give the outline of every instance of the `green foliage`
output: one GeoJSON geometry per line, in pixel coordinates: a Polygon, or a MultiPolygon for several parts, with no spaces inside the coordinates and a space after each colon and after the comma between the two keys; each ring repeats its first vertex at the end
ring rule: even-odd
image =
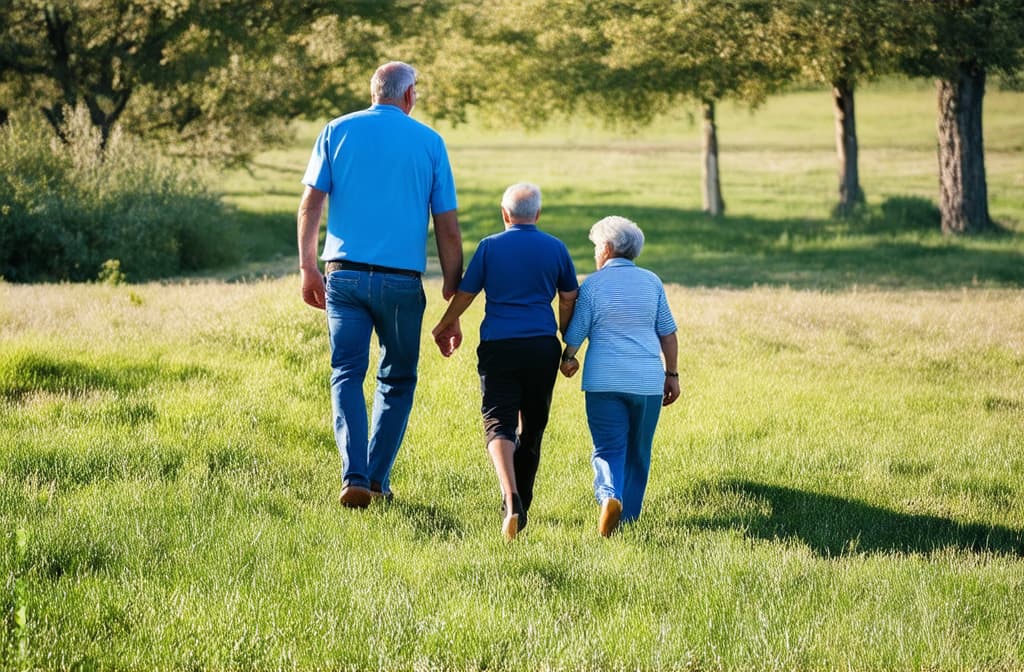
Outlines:
{"type": "Polygon", "coordinates": [[[287,120],[301,116],[321,117],[367,103],[369,78],[380,57],[385,38],[423,24],[421,3],[336,0],[325,2],[268,2],[264,0],[188,0],[170,3],[159,0],[76,0],[72,2],[42,3],[35,0],[13,0],[0,4],[0,95],[30,110],[42,109],[56,131],[62,128],[64,109],[82,104],[105,141],[119,122],[131,134],[165,142],[169,151],[233,161],[244,160],[267,143],[282,138],[287,120]]]}
{"type": "Polygon", "coordinates": [[[785,0],[776,4],[772,28],[777,40],[786,45],[783,57],[792,61],[795,67],[807,78],[830,86],[841,82],[852,87],[896,70],[896,59],[903,40],[903,23],[906,17],[904,0],[785,0]]]}
{"type": "Polygon", "coordinates": [[[910,74],[954,80],[962,69],[1002,73],[1012,80],[1024,67],[1024,5],[1017,0],[976,0],[969,2],[958,0],[912,0],[905,4],[905,40],[901,52],[901,67],[910,74]]]}
{"type": "Polygon", "coordinates": [[[771,32],[773,3],[757,0],[724,3],[700,0],[668,3],[656,0],[632,2],[487,0],[457,5],[442,17],[438,33],[445,36],[433,47],[431,66],[423,69],[434,76],[441,94],[432,115],[462,121],[467,106],[477,106],[493,118],[529,126],[555,115],[582,111],[628,127],[645,124],[680,100],[713,101],[731,96],[754,105],[790,78],[794,66],[785,56],[785,45],[771,32]]]}
{"type": "Polygon", "coordinates": [[[115,132],[103,151],[101,136],[81,109],[62,127],[67,143],[58,142],[37,124],[15,120],[0,130],[0,275],[11,281],[95,280],[108,260],[119,259],[118,279],[143,280],[221,264],[237,259],[236,232],[226,221],[226,209],[184,165],[161,158],[154,149],[115,132]]]}
{"type": "Polygon", "coordinates": [[[99,281],[113,286],[124,284],[127,280],[127,276],[121,271],[120,261],[115,259],[109,259],[102,263],[98,278],[99,281]]]}

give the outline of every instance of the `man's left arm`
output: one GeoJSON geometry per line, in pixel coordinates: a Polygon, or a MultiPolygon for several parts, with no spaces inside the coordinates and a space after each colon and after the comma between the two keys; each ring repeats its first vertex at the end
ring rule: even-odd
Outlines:
{"type": "Polygon", "coordinates": [[[574,311],[578,294],[578,289],[567,292],[558,291],[559,302],[558,306],[559,324],[559,329],[564,337],[566,331],[572,318],[574,311]]]}
{"type": "Polygon", "coordinates": [[[433,220],[439,260],[443,276],[442,296],[446,301],[452,298],[455,294],[462,276],[463,260],[462,239],[456,210],[433,214],[433,220]]]}

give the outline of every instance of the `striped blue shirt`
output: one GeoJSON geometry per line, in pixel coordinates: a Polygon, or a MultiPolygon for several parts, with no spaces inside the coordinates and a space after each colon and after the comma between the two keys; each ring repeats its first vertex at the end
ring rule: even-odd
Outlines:
{"type": "Polygon", "coordinates": [[[582,377],[582,389],[591,392],[621,392],[643,395],[661,395],[664,390],[665,373],[661,357],[660,337],[676,332],[676,324],[670,311],[662,282],[653,272],[637,267],[631,260],[614,257],[581,284],[574,314],[563,340],[569,345],[579,347],[585,339],[589,339],[582,377]]]}

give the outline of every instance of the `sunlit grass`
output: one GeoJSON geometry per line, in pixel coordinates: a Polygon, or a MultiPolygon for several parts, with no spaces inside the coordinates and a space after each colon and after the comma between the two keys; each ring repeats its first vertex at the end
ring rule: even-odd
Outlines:
{"type": "MultiPolygon", "coordinates": [[[[941,236],[935,221],[934,94],[929,87],[885,83],[858,97],[867,213],[850,223],[830,218],[836,184],[828,94],[808,91],[771,100],[755,113],[724,104],[719,110],[727,217],[715,220],[699,213],[699,134],[683,111],[632,137],[578,120],[527,135],[510,129],[445,129],[457,178],[466,252],[498,226],[497,200],[507,183],[534,179],[545,191],[543,226],[569,243],[581,274],[592,272],[588,225],[611,212],[635,218],[648,235],[641,263],[663,275],[679,328],[683,397],[661,417],[644,516],[609,541],[597,537],[583,399],[578,380],[558,379],[529,529],[511,546],[500,539],[496,480],[484,452],[474,351],[483,301],[465,316],[466,344],[450,361],[438,356],[425,330],[416,405],[393,477],[396,502],[357,513],[338,507],[339,461],[331,433],[325,317],[301,303],[294,268],[294,213],[316,124],[300,125],[295,147],[267,153],[247,172],[219,175],[215,181],[245,225],[248,265],[217,272],[221,278],[118,286],[0,284],[0,572],[0,669],[836,669],[1015,669],[1024,667],[1024,295],[1024,171],[1019,94],[990,93],[985,102],[991,212],[1013,232],[958,240],[941,236]]],[[[443,311],[436,269],[427,277],[427,326],[443,311]]]]}
{"type": "MultiPolygon", "coordinates": [[[[559,380],[530,529],[511,547],[500,540],[495,481],[484,452],[473,350],[481,312],[473,305],[465,321],[467,345],[447,361],[424,338],[418,401],[394,476],[396,503],[356,513],[338,508],[338,460],[330,433],[324,316],[300,304],[296,277],[248,284],[0,287],[0,427],[0,503],[6,539],[0,572],[23,585],[29,625],[21,635],[7,620],[0,643],[8,667],[165,667],[608,668],[613,667],[904,668],[1018,667],[1021,663],[1024,521],[1020,485],[1024,462],[1024,302],[1017,291],[841,292],[669,288],[680,329],[684,397],[664,414],[657,437],[652,481],[642,521],[609,542],[597,537],[590,488],[589,445],[578,381],[559,380]],[[13,534],[27,532],[26,553],[16,559],[13,534]]],[[[427,323],[442,309],[437,280],[430,280],[427,323]]]]}

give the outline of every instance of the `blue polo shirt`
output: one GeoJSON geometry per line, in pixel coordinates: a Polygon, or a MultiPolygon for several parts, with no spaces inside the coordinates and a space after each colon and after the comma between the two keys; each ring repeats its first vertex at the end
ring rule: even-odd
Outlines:
{"type": "Polygon", "coordinates": [[[480,341],[557,335],[557,324],[551,304],[557,291],[570,292],[579,288],[574,266],[566,246],[559,239],[539,230],[535,225],[515,224],[503,231],[481,240],[467,268],[459,287],[460,291],[476,294],[484,289],[486,296],[485,315],[480,328],[480,341]]]}
{"type": "Polygon", "coordinates": [[[611,258],[600,270],[586,278],[582,284],[573,316],[564,336],[565,344],[578,347],[588,338],[589,343],[583,368],[582,389],[589,392],[620,392],[642,395],[663,395],[665,377],[661,351],[660,337],[676,332],[676,327],[661,280],[651,271],[637,267],[634,262],[623,258],[611,258]]]}
{"type": "Polygon", "coordinates": [[[430,212],[443,213],[457,208],[454,181],[444,141],[436,131],[408,116],[397,106],[375,104],[369,108],[337,118],[328,123],[317,139],[302,182],[329,195],[326,238],[321,258],[325,260],[347,260],[424,272],[426,267],[426,244],[430,212]]]}

